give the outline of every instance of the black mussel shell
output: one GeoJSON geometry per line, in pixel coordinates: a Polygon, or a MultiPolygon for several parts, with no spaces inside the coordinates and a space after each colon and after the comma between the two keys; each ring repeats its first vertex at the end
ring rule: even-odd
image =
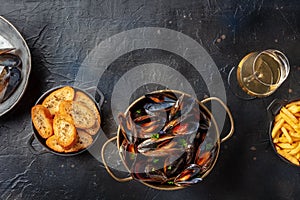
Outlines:
{"type": "Polygon", "coordinates": [[[22,65],[21,59],[16,55],[8,53],[5,53],[0,55],[0,65],[5,66],[11,68],[16,67],[21,68],[21,63],[22,65]]]}
{"type": "Polygon", "coordinates": [[[22,74],[21,70],[22,64],[21,60],[17,55],[6,53],[0,55],[0,65],[5,67],[7,74],[6,81],[9,83],[6,83],[5,87],[5,95],[4,93],[1,100],[0,98],[0,103],[4,101],[9,98],[18,86],[20,83],[22,79],[22,74]]]}
{"type": "Polygon", "coordinates": [[[9,97],[10,97],[12,93],[13,93],[20,83],[22,79],[21,72],[22,71],[18,68],[14,67],[10,70],[10,78],[8,83],[6,92],[4,97],[3,100],[5,100],[9,97]]]}
{"type": "Polygon", "coordinates": [[[201,170],[201,167],[195,164],[191,164],[184,170],[174,179],[174,183],[178,186],[187,186],[198,183],[198,182],[202,181],[202,178],[200,178],[199,174],[201,170]]]}

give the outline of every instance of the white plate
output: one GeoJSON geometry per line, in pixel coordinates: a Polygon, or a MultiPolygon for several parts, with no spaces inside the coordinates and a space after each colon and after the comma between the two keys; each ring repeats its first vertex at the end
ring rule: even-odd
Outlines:
{"type": "Polygon", "coordinates": [[[0,17],[0,48],[12,48],[12,47],[16,49],[13,53],[17,55],[21,58],[22,62],[22,78],[21,82],[17,88],[11,96],[6,100],[2,103],[0,105],[0,117],[12,109],[19,101],[23,95],[27,86],[28,81],[31,69],[31,57],[29,49],[25,41],[21,35],[18,31],[11,23],[1,16],[0,17]]]}

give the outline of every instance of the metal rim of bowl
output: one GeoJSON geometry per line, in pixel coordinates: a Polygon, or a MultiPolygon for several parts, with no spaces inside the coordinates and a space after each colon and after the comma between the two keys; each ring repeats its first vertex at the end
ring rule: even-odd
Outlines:
{"type": "MultiPolygon", "coordinates": [[[[197,102],[207,113],[211,119],[211,120],[214,125],[217,137],[217,141],[216,145],[217,149],[215,158],[210,167],[200,178],[204,178],[210,173],[217,161],[220,149],[220,133],[215,119],[212,114],[205,105],[198,100],[197,98],[193,97],[197,102]]],[[[152,184],[144,181],[138,180],[138,181],[151,188],[161,190],[170,190],[168,191],[183,189],[187,187],[188,186],[184,186],[170,185],[171,186],[166,185],[152,184]]],[[[132,173],[131,172],[121,154],[120,148],[121,144],[121,138],[123,137],[121,133],[121,129],[119,125],[118,127],[117,136],[117,146],[120,158],[128,173],[132,173]]],[[[185,93],[177,90],[158,90],[150,93],[148,94],[167,92],[171,92],[177,94],[183,94],[188,96],[191,97],[191,95],[185,93]]],[[[126,109],[125,114],[137,103],[141,100],[145,98],[147,98],[143,95],[130,104],[130,106],[126,109]]]]}
{"type": "MultiPolygon", "coordinates": [[[[48,147],[45,143],[46,140],[41,137],[38,133],[33,124],[33,122],[31,122],[34,134],[35,139],[50,153],[61,156],[74,156],[83,153],[92,147],[95,143],[99,136],[101,127],[95,135],[92,135],[93,140],[92,144],[85,148],[76,152],[64,153],[57,152],[48,147]]],[[[62,85],[50,89],[43,93],[36,102],[35,105],[40,104],[41,104],[44,99],[52,92],[63,87],[67,86],[69,85],[62,85]]],[[[101,114],[99,105],[98,105],[93,97],[87,92],[83,89],[77,88],[79,87],[69,86],[72,87],[75,91],[80,91],[82,92],[90,98],[94,103],[98,110],[101,119],[101,114]]],[[[100,122],[100,127],[101,125],[101,120],[100,122]]]]}
{"type": "MultiPolygon", "coordinates": [[[[0,117],[4,115],[13,109],[15,106],[20,100],[23,96],[27,87],[29,80],[29,78],[31,70],[31,56],[29,48],[25,40],[15,26],[2,16],[0,16],[0,20],[4,21],[5,23],[9,25],[19,38],[21,41],[26,51],[26,54],[28,54],[28,67],[26,64],[27,70],[27,74],[25,74],[24,80],[25,81],[22,89],[15,102],[10,105],[9,106],[8,108],[1,113],[0,112],[0,117]]],[[[19,87],[21,86],[20,84],[19,87]]]]}

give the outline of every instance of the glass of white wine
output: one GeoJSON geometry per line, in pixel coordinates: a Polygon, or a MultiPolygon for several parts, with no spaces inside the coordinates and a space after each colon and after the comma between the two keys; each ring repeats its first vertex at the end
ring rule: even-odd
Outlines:
{"type": "Polygon", "coordinates": [[[268,49],[261,52],[252,52],[246,55],[240,62],[237,69],[236,74],[237,81],[244,92],[253,97],[264,97],[268,96],[274,92],[286,79],[288,75],[290,70],[290,66],[287,57],[281,52],[277,50],[272,49],[268,49]]]}

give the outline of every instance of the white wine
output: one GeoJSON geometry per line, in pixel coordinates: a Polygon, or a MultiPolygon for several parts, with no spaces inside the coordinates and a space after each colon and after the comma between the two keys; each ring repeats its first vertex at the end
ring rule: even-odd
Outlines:
{"type": "Polygon", "coordinates": [[[240,62],[238,66],[237,73],[237,79],[242,89],[247,93],[252,96],[262,97],[267,96],[274,92],[286,78],[289,72],[289,65],[287,59],[281,52],[274,50],[267,50],[260,53],[256,52],[250,53],[243,58],[240,62]]]}

